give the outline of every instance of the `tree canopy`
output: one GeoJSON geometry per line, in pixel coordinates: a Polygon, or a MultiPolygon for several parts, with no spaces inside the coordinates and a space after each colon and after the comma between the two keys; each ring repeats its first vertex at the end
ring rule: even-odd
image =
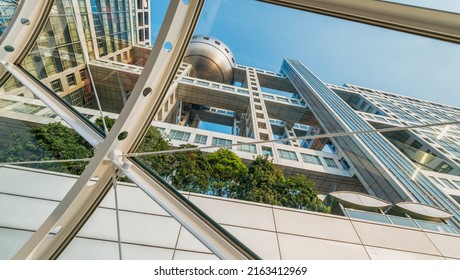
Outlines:
{"type": "MultiPolygon", "coordinates": [[[[222,148],[206,155],[200,150],[196,150],[156,155],[146,155],[137,158],[180,190],[244,200],[293,208],[324,212],[330,212],[330,208],[323,205],[313,188],[315,183],[308,180],[302,175],[291,175],[286,177],[281,169],[275,166],[267,156],[258,156],[247,167],[239,157],[230,150],[222,148]]],[[[12,142],[0,154],[0,160],[3,162],[57,159],[71,159],[88,158],[93,156],[94,150],[88,143],[73,130],[59,123],[53,123],[29,129],[27,136],[12,135],[12,142]]],[[[150,127],[136,152],[146,152],[167,150],[171,147],[170,142],[156,128],[150,127]]],[[[60,163],[30,165],[32,167],[79,175],[84,169],[87,162],[64,162],[60,163]]],[[[105,121],[109,130],[114,126],[115,120],[106,117],[105,121]]],[[[95,124],[102,128],[102,120],[98,119],[95,124]]],[[[180,148],[189,148],[195,146],[187,144],[180,148]]]]}
{"type": "MultiPolygon", "coordinates": [[[[93,156],[93,148],[79,135],[70,128],[60,123],[53,123],[30,128],[25,136],[21,136],[14,134],[11,136],[13,140],[0,154],[0,161],[4,162],[25,161],[54,160],[52,159],[61,160],[89,158],[93,156]]],[[[86,166],[86,162],[63,162],[61,163],[39,164],[30,164],[29,167],[46,169],[54,171],[63,172],[73,174],[81,174],[86,166]]]]}
{"type": "Polygon", "coordinates": [[[248,169],[239,157],[229,149],[220,148],[216,151],[209,154],[207,159],[211,167],[211,174],[209,184],[210,191],[209,194],[226,197],[235,197],[236,187],[241,183],[241,179],[247,175],[248,169]]]}
{"type": "MultiPolygon", "coordinates": [[[[173,186],[180,190],[202,193],[208,193],[208,186],[210,179],[211,167],[202,151],[198,150],[192,150],[194,151],[178,152],[172,154],[170,161],[171,168],[170,179],[173,186]]],[[[186,145],[182,145],[181,148],[185,148],[196,147],[188,144],[186,145]]]]}

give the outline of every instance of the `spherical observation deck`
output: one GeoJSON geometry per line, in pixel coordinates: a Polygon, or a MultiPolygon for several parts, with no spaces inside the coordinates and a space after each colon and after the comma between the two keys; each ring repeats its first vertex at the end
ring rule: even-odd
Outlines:
{"type": "Polygon", "coordinates": [[[184,62],[188,63],[192,65],[190,76],[196,77],[202,79],[223,83],[231,84],[233,80],[233,67],[235,67],[236,63],[233,55],[229,48],[224,43],[213,37],[200,35],[193,36],[188,49],[184,57],[184,62]]]}

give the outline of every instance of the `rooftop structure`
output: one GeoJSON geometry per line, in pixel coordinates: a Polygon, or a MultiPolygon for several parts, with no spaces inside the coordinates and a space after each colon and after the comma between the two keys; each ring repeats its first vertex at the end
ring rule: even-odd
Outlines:
{"type": "Polygon", "coordinates": [[[234,78],[233,69],[236,65],[235,59],[228,46],[227,46],[222,42],[217,39],[210,36],[198,35],[193,36],[184,58],[184,62],[192,65],[190,72],[190,76],[206,80],[216,81],[217,82],[231,84],[234,78]]]}

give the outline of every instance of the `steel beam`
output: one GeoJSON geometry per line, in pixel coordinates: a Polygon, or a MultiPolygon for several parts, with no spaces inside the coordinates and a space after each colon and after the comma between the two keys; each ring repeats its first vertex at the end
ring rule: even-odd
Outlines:
{"type": "Polygon", "coordinates": [[[38,98],[57,114],[79,134],[90,144],[96,148],[103,140],[102,134],[96,131],[94,127],[88,126],[83,117],[75,110],[70,110],[68,105],[58,96],[45,87],[27,74],[25,70],[7,62],[1,61],[3,67],[34,94],[38,98]]]}
{"type": "Polygon", "coordinates": [[[263,0],[258,0],[260,1],[307,11],[368,24],[387,28],[456,43],[460,43],[460,15],[458,14],[394,3],[384,1],[368,0],[263,0]]]}
{"type": "Polygon", "coordinates": [[[186,228],[208,248],[221,259],[231,259],[235,260],[254,259],[259,259],[259,257],[243,244],[210,218],[198,208],[171,186],[169,186],[160,178],[142,168],[139,162],[131,158],[123,158],[123,161],[119,160],[115,162],[117,167],[149,196],[186,228]]]}
{"type": "MultiPolygon", "coordinates": [[[[16,65],[20,64],[27,54],[28,54],[35,43],[43,27],[48,20],[48,15],[53,5],[54,1],[52,0],[36,0],[34,1],[21,1],[17,7],[15,14],[10,23],[6,31],[0,38],[0,57],[2,61],[8,62],[16,65]],[[9,46],[14,49],[4,47],[9,46]]],[[[4,68],[0,67],[0,86],[7,81],[10,75],[4,68]]]]}
{"type": "Polygon", "coordinates": [[[204,1],[190,1],[189,5],[177,0],[171,2],[157,40],[141,75],[129,99],[108,136],[99,146],[94,156],[83,173],[69,192],[53,212],[16,255],[14,259],[55,259],[70,241],[93,212],[111,186],[114,162],[133,181],[138,183],[140,187],[159,202],[169,213],[219,257],[226,259],[254,259],[258,257],[219,226],[165,182],[154,178],[152,173],[130,164],[133,160],[129,159],[122,162],[118,154],[134,151],[142,140],[155,114],[162,102],[181,62],[204,1]],[[87,184],[91,179],[98,181],[95,185],[87,184]],[[126,139],[119,136],[123,134],[127,135],[126,139]]]}

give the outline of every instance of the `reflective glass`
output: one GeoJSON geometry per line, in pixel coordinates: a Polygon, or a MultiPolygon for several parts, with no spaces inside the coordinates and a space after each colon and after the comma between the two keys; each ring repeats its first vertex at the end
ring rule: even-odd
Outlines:
{"type": "MultiPolygon", "coordinates": [[[[150,32],[155,31],[150,28],[149,3],[141,9],[136,8],[135,3],[144,1],[84,1],[56,0],[52,8],[51,13],[37,40],[33,45],[29,53],[19,65],[31,75],[36,82],[62,98],[67,104],[72,106],[81,117],[103,130],[95,97],[95,88],[101,86],[105,115],[114,120],[122,107],[114,101],[122,95],[129,96],[128,88],[133,87],[147,59],[152,42],[150,32]],[[131,14],[134,10],[143,16],[144,26],[135,29],[144,31],[144,41],[139,40],[131,31],[131,26],[138,24],[130,20],[131,14]],[[104,93],[116,93],[103,90],[106,84],[112,85],[120,95],[107,98],[104,93]],[[105,68],[106,72],[97,72],[97,63],[103,63],[107,61],[116,60],[105,68]],[[119,74],[117,69],[123,69],[125,75],[119,74]]],[[[52,110],[42,102],[16,78],[12,76],[0,87],[0,115],[1,119],[0,154],[1,201],[0,205],[0,259],[12,258],[70,190],[78,175],[84,170],[88,161],[94,155],[94,148],[72,129],[52,110]]],[[[2,33],[7,25],[6,1],[2,1],[2,33]]],[[[156,20],[161,22],[163,18],[156,20]]]]}
{"type": "Polygon", "coordinates": [[[19,1],[13,0],[1,0],[0,3],[0,38],[7,29],[10,23],[10,22],[16,11],[17,7],[19,1]]]}
{"type": "Polygon", "coordinates": [[[94,148],[72,129],[53,111],[20,84],[15,78],[11,77],[0,89],[0,178],[2,182],[0,186],[0,259],[11,259],[51,213],[68,192],[76,179],[84,170],[89,159],[93,156],[94,148]]]}
{"type": "Polygon", "coordinates": [[[376,213],[361,211],[350,209],[345,209],[349,217],[352,218],[365,220],[372,221],[389,224],[390,222],[386,216],[386,215],[376,213]]]}
{"type": "MultiPolygon", "coordinates": [[[[0,259],[11,259],[53,211],[71,188],[77,176],[83,172],[88,160],[94,153],[94,148],[72,129],[40,100],[28,98],[21,95],[5,94],[0,94],[0,178],[1,182],[0,189],[0,259]]],[[[24,91],[26,95],[33,96],[29,91],[24,91]]],[[[5,86],[0,89],[4,93],[5,86]]]]}
{"type": "Polygon", "coordinates": [[[459,232],[454,228],[450,225],[442,223],[438,223],[420,220],[416,220],[416,221],[421,228],[427,230],[435,231],[437,232],[455,234],[459,234],[459,232]]]}
{"type": "Polygon", "coordinates": [[[418,226],[414,220],[409,218],[400,217],[396,216],[388,215],[387,216],[391,221],[393,224],[410,227],[417,228],[418,228],[418,226]]]}
{"type": "MultiPolygon", "coordinates": [[[[71,174],[76,175],[80,175],[83,171],[89,158],[93,156],[94,151],[93,147],[76,132],[71,128],[52,110],[39,99],[35,99],[33,94],[19,83],[16,78],[11,77],[0,90],[0,108],[1,126],[0,161],[3,165],[9,162],[16,162],[20,163],[30,161],[39,163],[21,164],[21,166],[71,174]],[[41,161],[58,161],[54,162],[44,163],[41,161]],[[82,159],[82,161],[71,161],[82,159]],[[14,88],[17,84],[18,88],[14,88]]],[[[84,113],[91,113],[87,109],[84,113]]]]}
{"type": "MultiPolygon", "coordinates": [[[[110,117],[116,117],[122,110],[146,62],[152,46],[156,37],[151,35],[157,33],[163,19],[165,10],[170,1],[152,1],[151,5],[149,1],[84,1],[56,0],[48,20],[37,41],[21,64],[24,69],[63,99],[68,104],[74,107],[82,116],[86,117],[81,108],[99,110],[99,106],[110,117]],[[158,15],[153,18],[149,15],[152,9],[158,15]],[[158,10],[152,8],[158,6],[158,10]]],[[[91,122],[100,117],[100,113],[96,113],[94,118],[87,118],[91,122]]]]}
{"type": "MultiPolygon", "coordinates": [[[[325,83],[317,77],[341,84],[347,80],[377,87],[386,86],[385,90],[398,90],[397,79],[387,72],[403,61],[414,63],[421,61],[416,54],[389,44],[395,40],[416,46],[427,40],[456,58],[458,46],[402,33],[251,1],[207,1],[191,43],[178,74],[183,75],[160,107],[153,125],[164,128],[163,135],[168,135],[170,150],[185,145],[237,145],[227,148],[249,166],[255,157],[245,153],[244,143],[250,140],[259,141],[319,135],[326,132],[342,132],[349,126],[353,132],[398,125],[411,125],[420,123],[420,106],[432,106],[416,99],[400,99],[412,113],[400,112],[396,94],[389,94],[385,91],[347,84],[341,86],[325,83]],[[221,63],[221,75],[214,75],[212,65],[197,58],[203,54],[216,56],[215,61],[221,63]],[[295,57],[316,71],[300,70],[300,63],[290,62],[297,69],[291,71],[282,57],[295,57]],[[359,51],[355,44],[362,41],[363,34],[375,48],[365,52],[359,51]],[[278,18],[283,24],[259,25],[268,17],[278,18]],[[312,98],[315,90],[329,104],[319,106],[320,100],[312,98]],[[340,54],[328,52],[333,45],[349,46],[340,50],[340,54]],[[208,54],[200,45],[211,45],[219,51],[208,54]],[[338,25],[345,30],[353,30],[345,36],[332,27],[338,25]],[[233,68],[233,79],[228,79],[224,70],[233,68]],[[250,29],[246,30],[240,21],[243,16],[250,29]],[[240,87],[248,91],[244,96],[237,93],[240,87]],[[313,28],[315,22],[319,24],[328,23],[322,28],[313,28]],[[221,55],[227,59],[224,63],[216,58],[221,55]],[[303,71],[299,78],[295,76],[294,71],[303,71]],[[378,59],[384,55],[385,61],[378,59]]],[[[417,167],[413,165],[413,158],[407,155],[402,156],[396,148],[380,134],[358,136],[376,156],[384,162],[382,166],[373,166],[373,159],[357,143],[355,137],[308,139],[289,139],[273,143],[255,144],[257,155],[269,154],[272,161],[276,164],[303,174],[313,182],[317,191],[326,193],[332,189],[365,191],[363,184],[370,184],[382,198],[392,200],[399,194],[381,171],[385,165],[396,174],[399,186],[415,193],[416,199],[428,204],[433,204],[410,178],[417,167]],[[344,185],[316,173],[337,175],[348,180],[344,185]],[[351,179],[356,169],[367,182],[351,179]]],[[[187,162],[185,170],[200,170],[196,167],[202,164],[204,173],[194,174],[180,173],[197,184],[197,178],[217,180],[208,174],[206,160],[216,152],[216,148],[195,152],[183,153],[178,162],[187,162]]],[[[207,194],[214,194],[206,184],[199,189],[189,186],[187,181],[177,181],[175,170],[180,165],[168,164],[173,168],[167,172],[163,169],[156,171],[179,189],[190,189],[207,194]]],[[[442,67],[457,69],[457,60],[452,61],[446,56],[442,67]]],[[[418,78],[410,90],[400,90],[408,94],[420,93],[418,78]]],[[[416,180],[422,180],[425,188],[434,188],[421,174],[416,180]]],[[[450,72],[445,74],[453,84],[459,83],[450,72]]],[[[434,48],[424,47],[422,53],[437,53],[434,48]]],[[[439,160],[436,171],[446,170],[439,160]]],[[[448,113],[457,114],[459,110],[450,108],[448,113]]],[[[433,120],[427,119],[421,123],[430,124],[433,120]]],[[[437,105],[439,110],[444,110],[444,105],[437,105]]],[[[438,121],[450,121],[449,116],[438,121]]]]}

